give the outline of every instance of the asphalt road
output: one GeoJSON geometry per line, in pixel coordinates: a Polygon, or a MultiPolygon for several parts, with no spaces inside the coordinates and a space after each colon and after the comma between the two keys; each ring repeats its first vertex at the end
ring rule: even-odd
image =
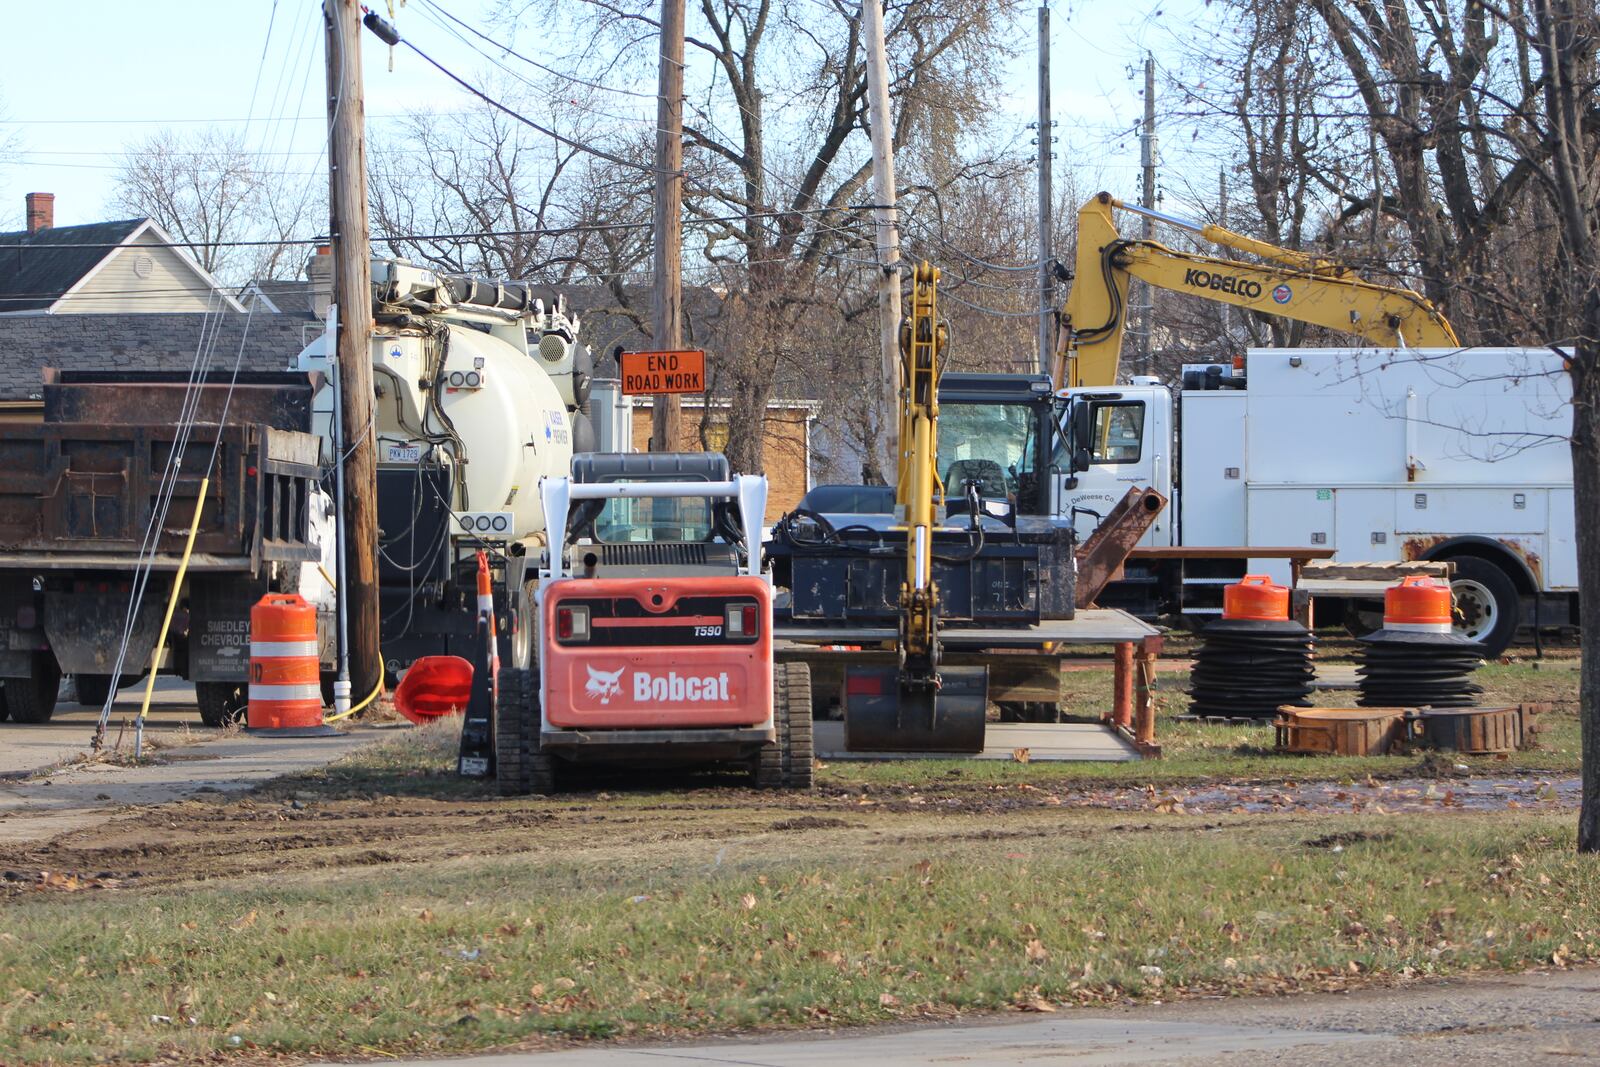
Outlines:
{"type": "Polygon", "coordinates": [[[873,1028],[855,1032],[535,1052],[408,1062],[415,1067],[653,1067],[669,1064],[738,1065],[742,1067],[922,1067],[926,1065],[1064,1067],[1262,1067],[1268,1065],[1347,1067],[1414,1067],[1438,1063],[1461,1067],[1600,1062],[1600,969],[1582,969],[1415,984],[1399,988],[1278,998],[1206,1000],[1136,1007],[1123,1012],[1064,1010],[1018,1022],[1011,1019],[911,1027],[873,1028]]]}

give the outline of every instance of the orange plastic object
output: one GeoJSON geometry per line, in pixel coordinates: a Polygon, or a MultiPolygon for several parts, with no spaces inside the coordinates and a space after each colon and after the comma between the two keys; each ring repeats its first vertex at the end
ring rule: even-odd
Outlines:
{"type": "Polygon", "coordinates": [[[1224,600],[1223,618],[1233,620],[1268,621],[1286,621],[1289,617],[1289,591],[1287,587],[1274,584],[1268,575],[1246,575],[1239,583],[1225,587],[1223,596],[1224,600]]]}
{"type": "Polygon", "coordinates": [[[1449,586],[1427,576],[1407,576],[1385,591],[1384,627],[1391,629],[1410,629],[1434,632],[1448,632],[1451,626],[1452,597],[1449,586]]]}
{"type": "Polygon", "coordinates": [[[323,710],[321,691],[316,609],[298,595],[267,594],[251,608],[250,620],[250,658],[247,723],[251,729],[289,729],[321,726],[323,710]]]}
{"type": "Polygon", "coordinates": [[[470,699],[473,670],[472,663],[461,657],[450,655],[434,655],[420,658],[408,670],[392,697],[395,709],[411,722],[421,725],[438,718],[464,712],[470,699]]]}

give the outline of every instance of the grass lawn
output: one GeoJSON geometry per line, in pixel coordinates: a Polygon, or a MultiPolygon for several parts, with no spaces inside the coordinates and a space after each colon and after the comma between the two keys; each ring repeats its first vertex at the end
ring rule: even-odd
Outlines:
{"type": "Polygon", "coordinates": [[[843,1023],[1192,994],[1334,988],[1375,975],[1401,977],[1585,959],[1600,954],[1600,866],[1574,855],[1570,816],[1339,818],[1258,817],[1202,825],[1178,815],[1141,818],[1136,826],[1095,812],[1016,820],[1012,839],[975,818],[874,817],[867,829],[738,835],[713,846],[702,840],[617,848],[595,833],[552,850],[457,858],[436,864],[194,884],[180,891],[32,898],[5,908],[0,944],[0,1063],[184,1060],[227,1051],[314,1054],[466,1050],[547,1035],[594,1037],[843,1023]]]}
{"type": "MultiPolygon", "coordinates": [[[[1553,709],[1540,719],[1536,747],[1501,759],[1401,755],[1353,758],[1311,757],[1275,754],[1272,725],[1218,725],[1177,721],[1175,716],[1187,713],[1186,674],[1175,670],[1157,676],[1157,738],[1163,749],[1162,759],[1130,763],[1033,763],[1024,765],[989,761],[923,761],[900,763],[835,762],[829,765],[826,776],[841,782],[865,784],[918,783],[938,780],[954,770],[970,781],[1049,781],[1056,785],[1125,786],[1247,780],[1338,780],[1372,775],[1381,778],[1431,776],[1464,764],[1472,774],[1577,774],[1580,767],[1580,740],[1577,713],[1578,672],[1576,658],[1487,664],[1474,677],[1485,688],[1484,705],[1544,702],[1553,709]]],[[[1108,704],[1113,672],[1108,667],[1067,672],[1063,680],[1063,707],[1081,716],[1097,717],[1108,704]]],[[[1355,691],[1320,691],[1313,697],[1318,706],[1354,706],[1355,691]]]]}
{"type": "MultiPolygon", "coordinates": [[[[603,782],[574,796],[508,799],[454,776],[452,726],[405,732],[317,773],[269,784],[249,796],[200,798],[37,845],[0,850],[0,870],[77,872],[71,879],[0,885],[0,1064],[32,1064],[389,1056],[592,1039],[942,1017],[965,1011],[1046,1011],[1139,998],[1287,991],[1600,959],[1600,864],[1575,855],[1571,809],[1383,814],[1348,807],[1252,814],[1086,808],[1092,793],[1162,784],[1406,777],[1442,769],[1415,756],[1339,761],[1272,755],[1269,729],[1174,723],[1182,694],[1162,693],[1164,760],[1118,765],[923,762],[829,765],[814,797],[754,792],[726,779],[603,782]]],[[[1489,700],[1555,702],[1536,751],[1468,763],[1467,775],[1561,777],[1576,771],[1575,670],[1513,662],[1483,669],[1489,700]]],[[[1073,673],[1069,697],[1089,706],[1109,689],[1109,671],[1073,673]]]]}

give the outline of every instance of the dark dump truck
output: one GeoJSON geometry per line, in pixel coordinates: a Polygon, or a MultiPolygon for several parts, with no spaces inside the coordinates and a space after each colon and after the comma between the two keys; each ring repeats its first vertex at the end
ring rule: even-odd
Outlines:
{"type": "Polygon", "coordinates": [[[45,370],[42,423],[0,425],[0,718],[39,724],[51,718],[63,674],[74,676],[79,703],[102,705],[113,687],[132,684],[148,670],[197,506],[203,509],[174,618],[156,670],[193,681],[203,722],[217,726],[241,716],[246,706],[250,607],[267,592],[300,592],[319,603],[320,649],[325,675],[333,661],[332,604],[318,566],[332,551],[331,506],[319,487],[319,438],[310,433],[313,383],[305,373],[217,373],[193,384],[185,374],[45,370]],[[129,626],[133,588],[148,568],[142,605],[129,626]],[[112,678],[126,636],[121,676],[112,678]],[[202,502],[200,486],[209,466],[210,481],[202,502]],[[176,477],[166,478],[177,452],[176,477]]]}

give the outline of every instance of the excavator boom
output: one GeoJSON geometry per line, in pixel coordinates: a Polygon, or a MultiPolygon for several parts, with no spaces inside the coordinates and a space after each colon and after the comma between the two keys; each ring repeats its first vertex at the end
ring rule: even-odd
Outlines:
{"type": "Polygon", "coordinates": [[[1121,203],[1103,191],[1080,209],[1075,276],[1063,315],[1063,327],[1053,375],[1058,388],[1115,385],[1120,363],[1129,281],[1135,277],[1163,289],[1346,332],[1376,347],[1460,347],[1454,331],[1442,314],[1419,293],[1363,280],[1331,261],[1284,249],[1215,226],[1198,224],[1121,203]],[[1238,261],[1175,250],[1159,242],[1124,238],[1116,228],[1115,209],[1136,211],[1191,231],[1212,242],[1266,259],[1267,263],[1238,261]]]}

